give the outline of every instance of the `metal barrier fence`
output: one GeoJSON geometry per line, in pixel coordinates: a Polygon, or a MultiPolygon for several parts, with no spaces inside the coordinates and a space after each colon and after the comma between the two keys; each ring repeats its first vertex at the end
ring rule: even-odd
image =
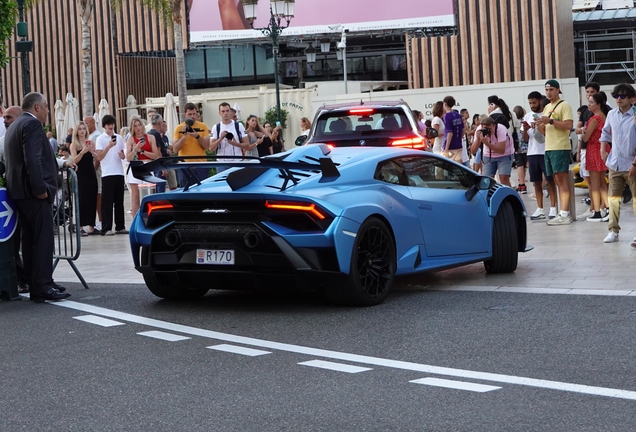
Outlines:
{"type": "Polygon", "coordinates": [[[55,270],[60,260],[66,260],[69,264],[85,288],[90,289],[74,262],[78,259],[81,251],[81,226],[79,226],[80,214],[77,177],[75,171],[71,168],[63,168],[58,173],[58,188],[54,203],[54,223],[56,239],[55,243],[54,260],[53,269],[55,270]]]}

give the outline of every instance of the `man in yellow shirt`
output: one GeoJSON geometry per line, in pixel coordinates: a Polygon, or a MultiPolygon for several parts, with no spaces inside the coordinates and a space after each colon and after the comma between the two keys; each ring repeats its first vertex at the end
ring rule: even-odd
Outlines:
{"type": "MultiPolygon", "coordinates": [[[[185,118],[190,119],[194,122],[190,130],[184,121],[176,127],[173,136],[173,151],[178,153],[179,156],[206,156],[206,151],[209,147],[209,134],[207,125],[196,120],[197,116],[197,107],[192,103],[187,103],[184,108],[185,110],[185,118]]],[[[192,168],[191,171],[200,182],[209,176],[209,169],[205,168],[192,168]]],[[[182,169],[178,171],[180,184],[183,188],[187,183],[187,178],[182,169]]],[[[202,162],[208,159],[201,159],[202,162]]]]}
{"type": "Polygon", "coordinates": [[[547,225],[566,225],[572,222],[569,206],[570,197],[569,184],[569,169],[571,149],[570,134],[573,127],[573,116],[571,106],[565,101],[560,98],[560,85],[557,80],[551,79],[546,82],[545,87],[546,96],[550,102],[545,108],[542,117],[535,122],[539,131],[545,135],[545,158],[546,176],[552,175],[557,187],[559,196],[560,212],[558,216],[547,221],[547,225]]]}

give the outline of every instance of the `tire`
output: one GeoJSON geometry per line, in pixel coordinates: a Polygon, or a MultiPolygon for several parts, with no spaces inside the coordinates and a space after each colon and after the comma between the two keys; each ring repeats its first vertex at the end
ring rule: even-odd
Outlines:
{"type": "Polygon", "coordinates": [[[394,282],[396,269],[396,250],[393,235],[384,222],[377,218],[371,217],[364,222],[357,233],[351,258],[350,271],[349,275],[343,280],[336,281],[327,289],[326,293],[329,300],[336,304],[354,306],[371,306],[380,304],[386,299],[394,282]]]}
{"type": "Polygon", "coordinates": [[[154,275],[147,276],[144,274],[144,280],[148,288],[155,296],[169,300],[194,300],[199,299],[205,295],[209,290],[208,288],[189,289],[184,287],[178,287],[171,285],[158,284],[154,275]]]}
{"type": "Polygon", "coordinates": [[[490,260],[484,261],[484,266],[487,273],[508,273],[516,270],[518,262],[518,243],[515,214],[510,203],[505,200],[501,205],[494,220],[493,235],[492,256],[490,260]]]}

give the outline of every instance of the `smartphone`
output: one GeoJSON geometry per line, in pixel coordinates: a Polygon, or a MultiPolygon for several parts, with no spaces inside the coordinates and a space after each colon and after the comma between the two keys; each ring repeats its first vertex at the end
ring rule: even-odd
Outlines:
{"type": "Polygon", "coordinates": [[[533,116],[534,119],[537,120],[542,117],[538,114],[534,113],[533,116]]]}
{"type": "Polygon", "coordinates": [[[634,116],[636,116],[636,105],[632,106],[632,108],[634,116]]]}
{"type": "Polygon", "coordinates": [[[90,146],[91,145],[91,141],[90,140],[86,140],[85,143],[86,146],[90,146]]]}
{"type": "Polygon", "coordinates": [[[280,121],[276,121],[276,126],[280,126],[281,124],[281,122],[280,121]]]}

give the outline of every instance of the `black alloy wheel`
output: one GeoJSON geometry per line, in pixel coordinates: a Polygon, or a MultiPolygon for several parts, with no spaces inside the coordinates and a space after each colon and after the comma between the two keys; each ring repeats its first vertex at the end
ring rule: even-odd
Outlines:
{"type": "Polygon", "coordinates": [[[351,260],[350,274],[346,280],[336,284],[328,290],[327,294],[331,301],[338,304],[357,306],[369,306],[381,304],[388,295],[395,279],[396,265],[396,250],[393,235],[384,222],[377,218],[371,217],[364,222],[358,231],[354,245],[351,260]]]}

